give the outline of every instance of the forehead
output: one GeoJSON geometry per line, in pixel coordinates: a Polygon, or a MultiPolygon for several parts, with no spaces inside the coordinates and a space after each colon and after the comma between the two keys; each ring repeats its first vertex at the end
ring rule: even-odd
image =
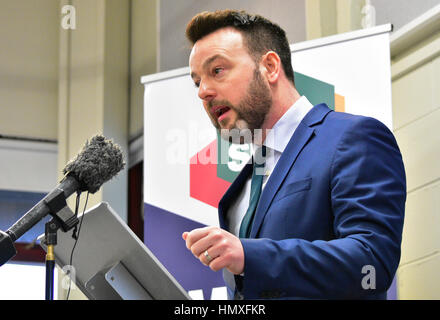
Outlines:
{"type": "Polygon", "coordinates": [[[209,58],[215,55],[224,55],[226,59],[227,57],[233,58],[241,54],[247,54],[247,52],[243,42],[243,37],[240,32],[233,28],[222,28],[202,38],[195,43],[191,51],[189,62],[190,68],[192,69],[196,68],[209,58]]]}

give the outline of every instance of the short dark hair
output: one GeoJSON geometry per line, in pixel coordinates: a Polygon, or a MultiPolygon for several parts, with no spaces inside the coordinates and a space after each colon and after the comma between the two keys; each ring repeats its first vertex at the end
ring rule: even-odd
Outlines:
{"type": "Polygon", "coordinates": [[[269,51],[275,51],[279,56],[286,76],[294,85],[294,75],[291,60],[291,53],[289,43],[285,31],[278,25],[259,15],[252,15],[244,11],[231,10],[220,10],[212,12],[202,12],[193,17],[186,27],[186,36],[193,45],[202,38],[222,28],[233,27],[242,33],[245,45],[249,53],[257,63],[263,54],[269,51]]]}

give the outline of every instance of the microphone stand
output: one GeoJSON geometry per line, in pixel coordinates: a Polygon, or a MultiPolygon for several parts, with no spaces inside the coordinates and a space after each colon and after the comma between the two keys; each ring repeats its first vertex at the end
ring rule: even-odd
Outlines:
{"type": "MultiPolygon", "coordinates": [[[[50,209],[50,213],[53,218],[45,224],[45,237],[44,241],[47,247],[46,260],[46,273],[45,296],[45,300],[53,300],[54,286],[54,280],[55,260],[54,247],[57,243],[57,231],[61,228],[63,232],[67,232],[76,226],[79,221],[76,213],[73,213],[71,209],[67,205],[64,193],[61,189],[57,189],[57,191],[52,193],[50,198],[45,200],[50,209]]],[[[78,198],[80,193],[78,190],[78,198]]]]}
{"type": "Polygon", "coordinates": [[[55,218],[54,218],[45,224],[45,242],[47,246],[46,261],[46,272],[45,295],[45,300],[53,300],[54,286],[54,278],[55,262],[54,247],[57,243],[57,230],[61,227],[55,218]]]}

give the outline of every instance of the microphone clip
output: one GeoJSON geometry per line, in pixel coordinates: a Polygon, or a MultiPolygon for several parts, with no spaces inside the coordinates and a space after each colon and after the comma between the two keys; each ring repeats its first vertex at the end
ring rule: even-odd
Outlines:
{"type": "Polygon", "coordinates": [[[66,198],[63,190],[58,188],[44,199],[44,203],[48,206],[50,210],[50,214],[57,222],[63,231],[66,232],[73,228],[78,224],[79,220],[77,217],[67,205],[66,198]]]}

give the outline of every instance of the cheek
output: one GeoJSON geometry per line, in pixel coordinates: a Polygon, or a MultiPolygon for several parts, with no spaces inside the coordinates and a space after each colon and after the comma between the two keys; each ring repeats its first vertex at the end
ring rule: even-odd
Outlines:
{"type": "Polygon", "coordinates": [[[216,91],[217,95],[216,99],[222,100],[223,99],[227,100],[234,105],[237,105],[245,96],[247,92],[249,85],[252,80],[252,73],[249,73],[249,71],[242,68],[238,69],[235,69],[226,74],[225,78],[217,83],[216,91]]]}
{"type": "Polygon", "coordinates": [[[238,81],[235,83],[231,83],[230,86],[230,90],[231,94],[237,102],[241,100],[246,94],[248,86],[248,81],[238,81]]]}
{"type": "Polygon", "coordinates": [[[228,83],[229,91],[230,102],[235,106],[237,106],[241,104],[247,96],[248,95],[249,85],[252,82],[251,79],[245,79],[241,78],[239,81],[235,81],[228,83]]]}

